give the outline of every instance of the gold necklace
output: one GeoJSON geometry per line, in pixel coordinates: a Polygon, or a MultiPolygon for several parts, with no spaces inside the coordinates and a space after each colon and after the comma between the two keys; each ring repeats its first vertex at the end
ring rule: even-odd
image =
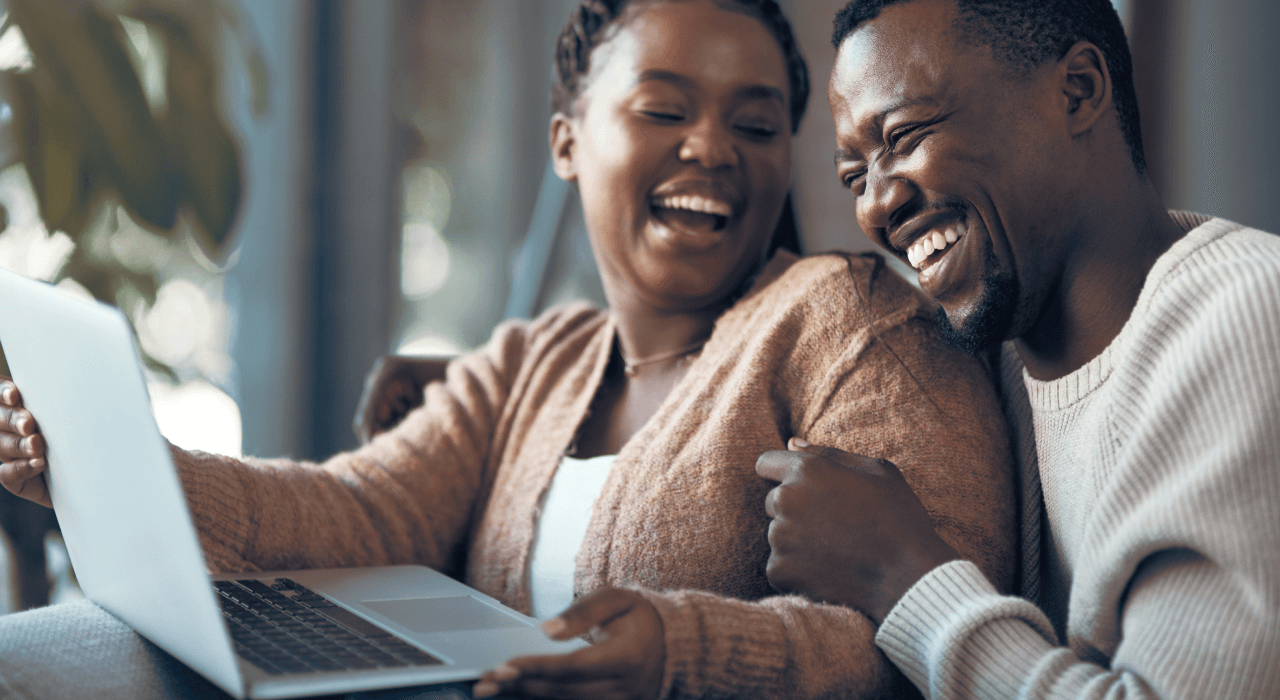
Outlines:
{"type": "Polygon", "coordinates": [[[690,355],[700,350],[708,340],[705,339],[673,351],[635,360],[629,360],[619,347],[619,352],[624,362],[624,374],[629,377],[636,376],[638,368],[651,364],[674,358],[690,355]]]}

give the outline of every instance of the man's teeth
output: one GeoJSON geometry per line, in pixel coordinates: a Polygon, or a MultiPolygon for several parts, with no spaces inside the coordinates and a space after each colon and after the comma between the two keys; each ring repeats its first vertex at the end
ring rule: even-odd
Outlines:
{"type": "Polygon", "coordinates": [[[909,263],[916,269],[921,269],[924,262],[935,253],[944,250],[959,240],[967,230],[964,224],[955,224],[931,231],[922,236],[906,250],[909,263]]]}
{"type": "Polygon", "coordinates": [[[732,216],[732,207],[726,202],[707,198],[699,195],[681,195],[658,198],[654,203],[660,208],[685,210],[702,213],[727,217],[732,216]]]}

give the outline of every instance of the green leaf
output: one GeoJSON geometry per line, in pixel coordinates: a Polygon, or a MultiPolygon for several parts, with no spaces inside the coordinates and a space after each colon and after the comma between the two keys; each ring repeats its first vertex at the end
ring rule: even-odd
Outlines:
{"type": "Polygon", "coordinates": [[[90,3],[59,0],[8,0],[11,16],[22,31],[37,66],[48,73],[57,89],[87,117],[84,121],[90,138],[85,150],[100,150],[104,157],[95,161],[123,198],[125,205],[141,219],[162,230],[171,230],[176,218],[177,190],[165,150],[138,79],[122,42],[122,29],[118,21],[100,14],[90,3]]]}
{"type": "Polygon", "coordinates": [[[166,39],[168,54],[168,88],[169,110],[161,122],[184,186],[183,197],[190,204],[198,224],[196,238],[205,254],[215,260],[220,260],[239,208],[241,193],[240,166],[235,142],[218,116],[216,81],[210,62],[197,52],[197,43],[186,28],[176,22],[165,22],[159,26],[166,39]]]}

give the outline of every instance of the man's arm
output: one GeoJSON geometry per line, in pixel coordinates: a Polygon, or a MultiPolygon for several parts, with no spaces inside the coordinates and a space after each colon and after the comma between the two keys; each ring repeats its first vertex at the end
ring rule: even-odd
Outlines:
{"type": "MultiPolygon", "coordinates": [[[[784,478],[767,503],[775,518],[769,537],[775,548],[769,576],[779,587],[854,606],[881,624],[876,644],[930,698],[1275,697],[1280,690],[1280,676],[1272,662],[1280,656],[1280,601],[1276,594],[1275,543],[1258,542],[1257,561],[1241,567],[1227,567],[1183,546],[1160,549],[1143,558],[1131,576],[1109,582],[1123,605],[1117,622],[1120,641],[1111,660],[1098,649],[1060,647],[1046,615],[1028,601],[999,593],[973,563],[958,559],[935,534],[923,534],[922,507],[910,504],[910,491],[891,465],[825,448],[821,454],[770,453],[761,458],[760,473],[784,478]],[[804,510],[788,511],[787,502],[804,504],[804,510]],[[789,475],[774,468],[785,459],[789,475]]],[[[1278,509],[1256,501],[1239,505],[1278,509]]]]}
{"type": "Polygon", "coordinates": [[[775,517],[770,540],[787,544],[774,552],[784,588],[840,599],[882,621],[876,644],[930,697],[1065,697],[1280,697],[1280,511],[1280,308],[1280,289],[1259,295],[1258,285],[1226,284],[1225,279],[1248,279],[1252,270],[1215,271],[1201,279],[1183,279],[1163,293],[1177,296],[1163,311],[1158,338],[1129,339],[1143,350],[1137,370],[1113,375],[1111,418],[1111,468],[1098,473],[1097,497],[1079,528],[1081,547],[1072,572],[1070,640],[1057,640],[1046,615],[1027,600],[1001,595],[971,563],[939,556],[914,562],[902,553],[934,551],[936,535],[925,532],[905,484],[878,461],[832,453],[798,455],[769,453],[759,467],[787,478],[768,500],[775,517]],[[874,547],[863,543],[874,528],[874,547]]]}

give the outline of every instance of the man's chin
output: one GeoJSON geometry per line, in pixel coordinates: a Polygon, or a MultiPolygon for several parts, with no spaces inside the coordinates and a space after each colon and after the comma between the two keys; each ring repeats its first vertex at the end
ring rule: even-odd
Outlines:
{"type": "Polygon", "coordinates": [[[958,325],[953,323],[943,307],[939,306],[935,314],[936,327],[941,338],[947,345],[971,355],[982,355],[995,346],[1006,340],[1012,325],[1018,297],[1019,287],[1016,278],[995,274],[984,275],[982,295],[971,312],[967,313],[958,325]]]}
{"type": "Polygon", "coordinates": [[[989,332],[983,332],[972,323],[966,323],[958,329],[953,325],[945,311],[942,307],[938,307],[935,314],[935,323],[938,334],[945,344],[952,348],[973,356],[982,356],[995,345],[1001,342],[1003,338],[993,337],[989,332]]]}

